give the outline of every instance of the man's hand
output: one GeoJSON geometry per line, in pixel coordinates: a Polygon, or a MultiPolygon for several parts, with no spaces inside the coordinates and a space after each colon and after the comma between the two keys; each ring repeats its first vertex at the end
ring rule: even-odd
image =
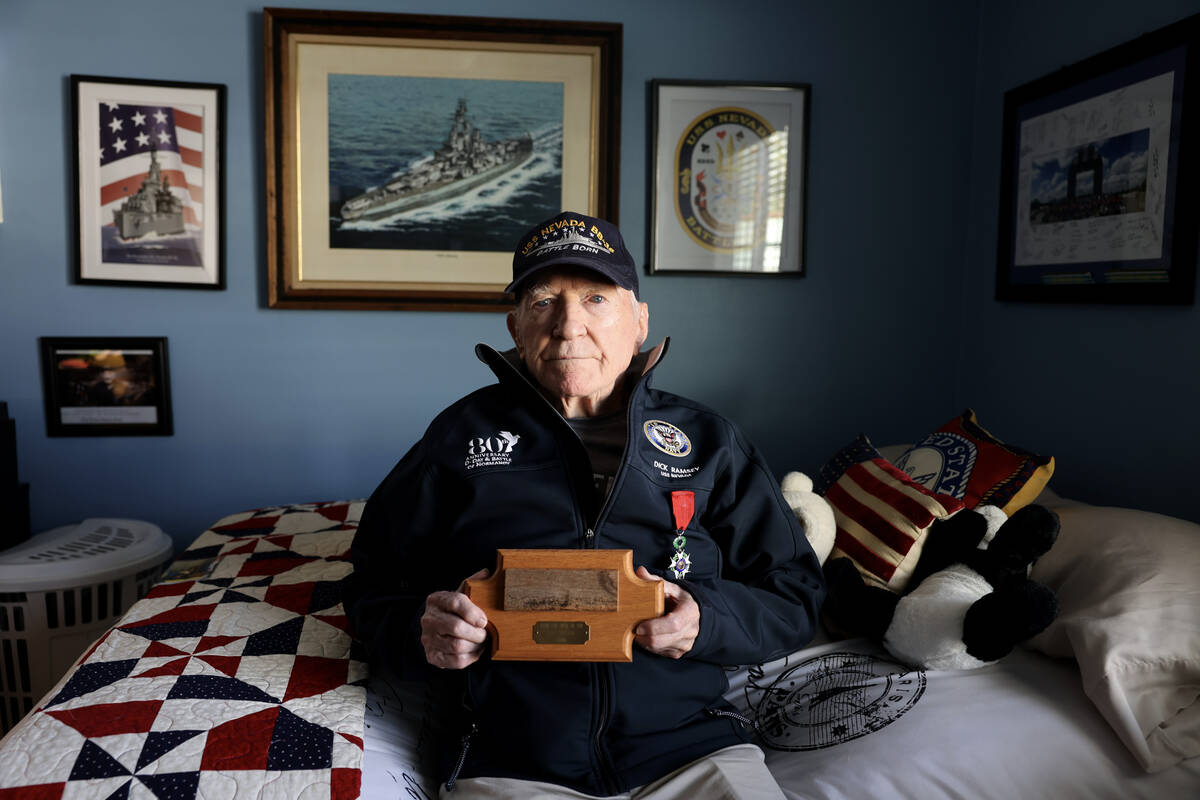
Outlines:
{"type": "MultiPolygon", "coordinates": [[[[447,669],[462,669],[476,662],[482,655],[488,634],[485,628],[487,621],[486,614],[465,595],[461,584],[455,592],[441,591],[428,595],[421,621],[421,641],[428,663],[434,666],[447,669]]],[[[484,568],[465,580],[485,579],[490,571],[484,568]]]]}
{"type": "MultiPolygon", "coordinates": [[[[663,616],[643,621],[635,628],[635,641],[649,652],[677,659],[690,651],[699,633],[700,609],[691,594],[676,584],[665,580],[664,587],[666,612],[663,616]]],[[[647,571],[644,566],[638,566],[637,576],[645,580],[663,580],[647,571]]]]}

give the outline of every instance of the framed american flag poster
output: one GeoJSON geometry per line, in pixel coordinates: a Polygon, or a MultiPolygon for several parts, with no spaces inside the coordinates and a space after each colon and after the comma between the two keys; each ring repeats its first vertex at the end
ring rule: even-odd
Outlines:
{"type": "Polygon", "coordinates": [[[224,139],[226,86],[219,84],[189,83],[71,75],[71,93],[75,159],[76,283],[224,289],[224,139]]]}

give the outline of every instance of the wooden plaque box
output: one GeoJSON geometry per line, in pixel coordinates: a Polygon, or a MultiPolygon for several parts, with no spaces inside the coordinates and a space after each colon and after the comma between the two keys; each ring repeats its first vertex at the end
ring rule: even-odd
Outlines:
{"type": "Polygon", "coordinates": [[[494,660],[573,661],[632,661],[633,629],[640,621],[661,615],[664,609],[663,582],[642,580],[634,573],[631,550],[550,549],[546,550],[498,549],[496,571],[486,579],[467,581],[464,591],[487,615],[494,660]]]}

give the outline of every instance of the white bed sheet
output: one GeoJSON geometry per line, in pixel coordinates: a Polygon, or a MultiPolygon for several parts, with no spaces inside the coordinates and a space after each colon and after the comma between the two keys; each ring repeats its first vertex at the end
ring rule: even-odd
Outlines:
{"type": "Polygon", "coordinates": [[[729,698],[762,726],[767,764],[789,797],[858,800],[865,798],[972,798],[1053,798],[1057,800],[1154,800],[1200,796],[1200,759],[1192,759],[1158,774],[1145,773],[1084,693],[1075,662],[1018,649],[998,663],[978,670],[909,672],[877,646],[863,640],[847,640],[811,647],[759,670],[732,673],[729,698]]]}
{"type": "MultiPolygon", "coordinates": [[[[1192,759],[1160,773],[1145,773],[1083,692],[1075,663],[1019,649],[999,663],[979,670],[913,672],[898,664],[875,644],[856,639],[819,644],[759,668],[731,671],[728,698],[760,726],[767,764],[790,798],[846,800],[919,797],[925,800],[1009,800],[1014,797],[1062,800],[1153,800],[1200,796],[1200,759],[1192,759]]],[[[437,785],[426,767],[432,709],[424,686],[374,672],[368,684],[362,797],[372,800],[429,800],[437,797],[437,785]]]]}
{"type": "Polygon", "coordinates": [[[437,787],[429,762],[429,727],[434,719],[428,687],[420,682],[401,680],[387,671],[373,668],[366,687],[366,707],[364,721],[364,749],[361,796],[365,800],[432,800],[437,797],[437,787]]]}

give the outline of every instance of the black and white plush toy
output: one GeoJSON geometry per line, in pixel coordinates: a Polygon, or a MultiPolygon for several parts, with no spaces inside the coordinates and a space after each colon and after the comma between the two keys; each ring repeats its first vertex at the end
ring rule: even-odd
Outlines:
{"type": "MultiPolygon", "coordinates": [[[[1044,630],[1057,615],[1057,600],[1051,589],[1028,578],[1029,566],[1052,546],[1060,530],[1057,515],[1042,506],[1028,505],[1008,518],[994,505],[965,510],[932,525],[907,590],[902,595],[865,582],[855,565],[848,558],[835,558],[824,563],[829,590],[823,613],[829,626],[843,634],[863,636],[881,643],[894,657],[920,669],[969,669],[984,666],[1006,656],[1016,645],[1044,630]]],[[[796,509],[800,502],[806,516],[812,519],[815,494],[800,491],[807,479],[793,472],[783,479],[784,498],[796,509]]],[[[835,535],[820,526],[808,534],[819,557],[825,560],[835,535]]]]}

